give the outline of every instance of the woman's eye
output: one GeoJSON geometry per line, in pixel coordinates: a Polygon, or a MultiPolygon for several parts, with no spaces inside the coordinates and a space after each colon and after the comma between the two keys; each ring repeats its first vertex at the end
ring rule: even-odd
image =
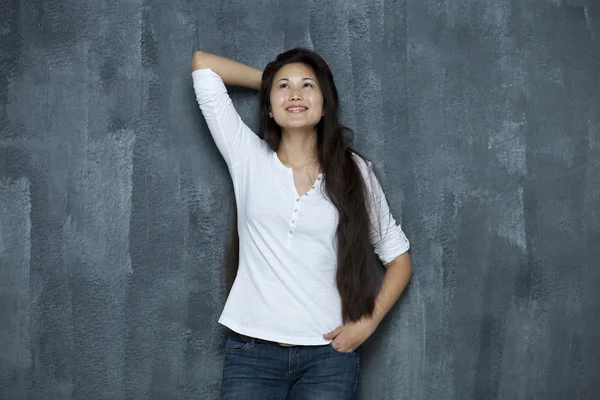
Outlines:
{"type": "Polygon", "coordinates": [[[283,88],[289,86],[285,83],[283,83],[278,87],[283,88]]]}
{"type": "Polygon", "coordinates": [[[313,87],[314,87],[312,83],[305,83],[305,86],[308,86],[312,88],[313,87]]]}

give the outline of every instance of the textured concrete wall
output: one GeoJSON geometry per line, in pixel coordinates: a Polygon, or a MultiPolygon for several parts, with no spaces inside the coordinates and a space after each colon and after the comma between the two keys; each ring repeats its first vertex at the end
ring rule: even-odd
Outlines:
{"type": "MultiPolygon", "coordinates": [[[[224,301],[220,273],[232,194],[227,170],[208,133],[194,99],[188,61],[195,48],[217,53],[260,67],[284,49],[299,46],[313,47],[330,63],[342,98],[342,121],[357,132],[356,147],[374,160],[394,211],[412,242],[415,275],[404,297],[362,351],[361,399],[600,399],[600,163],[600,3],[594,0],[500,1],[493,0],[321,1],[81,1],[1,0],[0,33],[0,399],[214,399],[219,391],[224,330],[215,323],[224,301]]],[[[257,95],[237,89],[231,93],[239,111],[252,127],[257,127],[257,95]]]]}

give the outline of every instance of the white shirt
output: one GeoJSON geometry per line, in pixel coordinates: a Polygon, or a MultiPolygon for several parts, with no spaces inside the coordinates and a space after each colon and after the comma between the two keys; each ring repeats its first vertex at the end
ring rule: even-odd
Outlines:
{"type": "MultiPolygon", "coordinates": [[[[337,255],[336,231],[338,222],[337,210],[324,195],[323,176],[319,175],[314,185],[305,195],[299,196],[295,188],[292,169],[283,165],[276,154],[250,129],[244,124],[234,107],[221,77],[208,68],[192,72],[193,84],[197,100],[216,144],[227,164],[233,183],[237,206],[239,245],[239,266],[237,276],[218,322],[241,334],[272,341],[300,345],[320,345],[330,343],[321,336],[342,324],[341,302],[336,283],[337,255]]],[[[370,166],[355,156],[371,196],[368,204],[372,225],[370,235],[374,249],[382,263],[386,264],[409,249],[409,242],[392,216],[382,190],[370,166]]]]}

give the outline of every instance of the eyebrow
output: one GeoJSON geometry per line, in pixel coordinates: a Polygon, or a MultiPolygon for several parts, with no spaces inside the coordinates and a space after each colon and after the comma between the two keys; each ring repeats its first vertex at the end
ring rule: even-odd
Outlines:
{"type": "MultiPolygon", "coordinates": [[[[310,80],[315,81],[315,79],[307,77],[301,78],[304,80],[310,80]]],[[[290,81],[289,80],[288,78],[282,78],[277,81],[278,82],[284,80],[290,81]]]]}

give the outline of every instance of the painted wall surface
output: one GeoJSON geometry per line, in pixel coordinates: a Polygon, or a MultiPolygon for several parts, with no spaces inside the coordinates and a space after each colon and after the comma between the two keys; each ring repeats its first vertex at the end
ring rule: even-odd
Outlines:
{"type": "MultiPolygon", "coordinates": [[[[262,68],[280,52],[298,46],[313,48],[330,63],[341,95],[341,121],[356,131],[356,147],[373,160],[395,215],[411,240],[415,274],[404,296],[361,351],[360,399],[600,399],[600,57],[600,2],[593,0],[500,1],[494,0],[319,1],[181,1],[1,0],[0,27],[0,399],[216,399],[219,393],[225,330],[216,323],[224,301],[221,269],[229,223],[232,192],[228,171],[207,130],[193,94],[188,61],[196,48],[216,53],[262,68]]],[[[235,105],[250,127],[257,128],[258,97],[249,90],[231,89],[235,105]]]]}

